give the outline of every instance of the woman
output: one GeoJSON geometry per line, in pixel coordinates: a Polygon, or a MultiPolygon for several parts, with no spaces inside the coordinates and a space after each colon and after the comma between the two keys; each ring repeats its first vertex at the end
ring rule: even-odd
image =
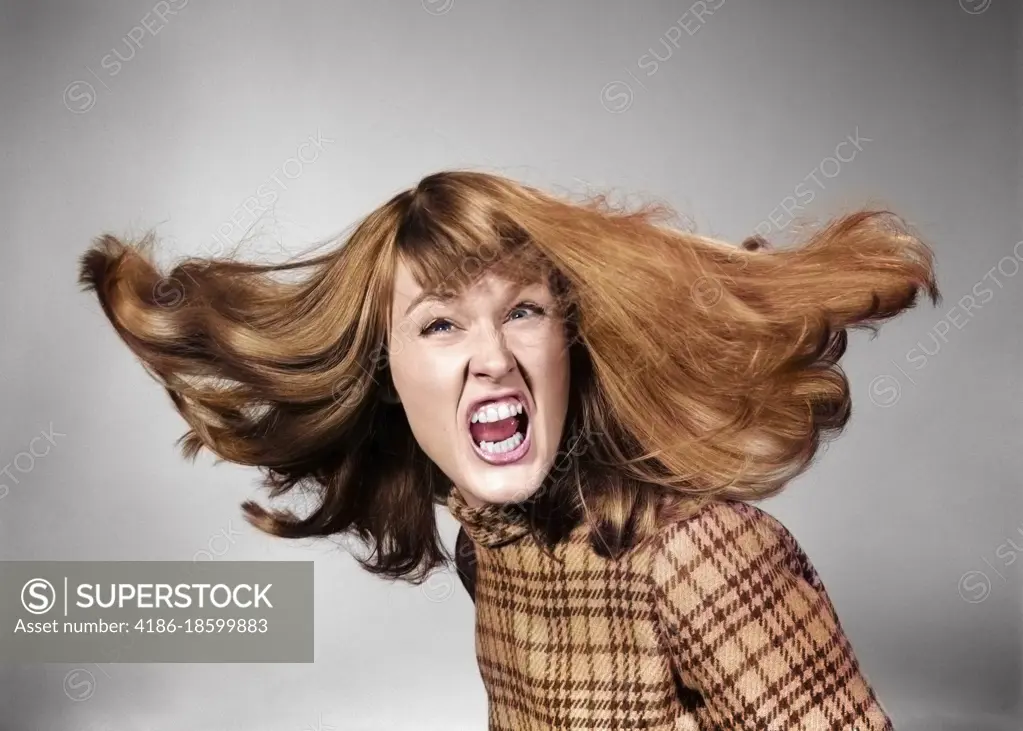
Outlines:
{"type": "Polygon", "coordinates": [[[932,252],[891,212],[863,211],[838,218],[797,248],[770,251],[757,239],[740,248],[672,227],[668,206],[618,210],[601,197],[583,202],[564,200],[500,176],[465,170],[432,174],[369,214],[338,249],[296,263],[255,265],[229,260],[186,260],[162,277],[148,256],[152,235],[133,245],[102,235],[81,260],[80,283],[95,292],[112,325],[166,389],[191,428],[182,439],[186,457],[205,447],[224,460],[266,468],[271,497],[296,488],[316,493],[315,509],[303,516],[244,503],[247,520],[267,533],[287,538],[354,534],[376,549],[360,562],[368,571],[417,583],[450,558],[439,539],[434,506],[443,502],[460,524],[455,560],[476,607],[476,647],[493,729],[781,729],[878,731],[892,724],[860,668],[819,577],[790,532],[751,502],[775,494],[808,466],[823,438],[838,434],[850,415],[849,385],[838,364],[851,326],[872,328],[913,305],[921,288],[938,305],[932,252]],[[273,276],[296,269],[305,277],[273,276]]]}

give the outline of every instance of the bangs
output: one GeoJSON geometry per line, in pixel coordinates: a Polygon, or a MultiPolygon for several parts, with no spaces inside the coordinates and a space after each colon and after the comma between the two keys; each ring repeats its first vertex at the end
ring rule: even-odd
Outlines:
{"type": "Polygon", "coordinates": [[[532,242],[527,233],[512,222],[474,221],[470,218],[458,217],[448,220],[436,215],[428,216],[412,208],[399,230],[396,241],[397,253],[423,289],[434,294],[459,294],[486,274],[492,274],[523,286],[546,282],[557,295],[562,288],[557,283],[560,278],[552,264],[532,242]]]}

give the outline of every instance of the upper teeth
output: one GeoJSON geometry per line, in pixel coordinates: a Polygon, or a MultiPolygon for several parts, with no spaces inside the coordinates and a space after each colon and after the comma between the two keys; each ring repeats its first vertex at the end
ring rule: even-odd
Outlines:
{"type": "Polygon", "coordinates": [[[521,414],[524,409],[524,405],[515,398],[499,402],[491,403],[479,408],[471,417],[471,423],[488,423],[508,418],[511,416],[521,414]]]}

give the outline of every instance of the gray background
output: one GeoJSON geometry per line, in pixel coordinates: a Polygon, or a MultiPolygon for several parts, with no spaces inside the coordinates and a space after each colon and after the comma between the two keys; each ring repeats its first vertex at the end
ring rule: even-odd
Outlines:
{"type": "MultiPolygon", "coordinates": [[[[397,191],[436,169],[462,166],[495,171],[555,190],[604,189],[670,201],[707,233],[736,241],[764,222],[786,197],[802,194],[803,214],[817,221],[864,204],[889,205],[917,227],[937,248],[943,307],[922,306],[883,328],[877,340],[856,333],[844,364],[853,385],[854,415],[848,430],[788,492],[764,505],[790,527],[820,570],[863,665],[899,729],[1020,729],[1022,559],[1006,542],[1023,547],[1020,356],[1023,274],[1010,256],[1020,237],[1020,11],[1011,0],[948,0],[828,2],[727,0],[701,22],[688,2],[392,2],[190,3],[161,22],[148,1],[64,2],[3,2],[0,75],[4,171],[0,303],[2,322],[0,460],[8,490],[0,500],[0,559],[185,560],[316,559],[315,665],[3,665],[0,680],[0,726],[6,730],[360,731],[370,729],[484,729],[486,700],[474,658],[472,605],[449,572],[418,588],[372,578],[331,542],[289,544],[248,530],[236,505],[256,493],[253,469],[181,460],[173,444],[186,426],[75,283],[77,257],[99,232],[133,233],[156,225],[168,257],[219,250],[214,233],[236,242],[251,222],[235,212],[265,184],[280,196],[259,229],[293,252],[337,233],[397,191]],[[841,163],[826,160],[855,131],[869,140],[841,163]],[[311,135],[327,139],[309,163],[287,162],[311,135]],[[956,303],[976,288],[990,290],[967,315],[956,303]],[[113,75],[112,49],[127,59],[113,75]]],[[[784,243],[796,228],[780,219],[768,236],[784,243]]],[[[456,524],[442,511],[444,535],[453,544],[456,524]]]]}

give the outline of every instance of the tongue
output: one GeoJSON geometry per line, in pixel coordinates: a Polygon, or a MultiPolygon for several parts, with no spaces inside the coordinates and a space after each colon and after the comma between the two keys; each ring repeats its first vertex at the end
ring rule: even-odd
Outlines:
{"type": "Polygon", "coordinates": [[[480,423],[470,423],[470,432],[473,439],[478,443],[483,441],[494,442],[499,442],[512,436],[517,431],[518,421],[517,416],[513,416],[496,422],[480,423]]]}

